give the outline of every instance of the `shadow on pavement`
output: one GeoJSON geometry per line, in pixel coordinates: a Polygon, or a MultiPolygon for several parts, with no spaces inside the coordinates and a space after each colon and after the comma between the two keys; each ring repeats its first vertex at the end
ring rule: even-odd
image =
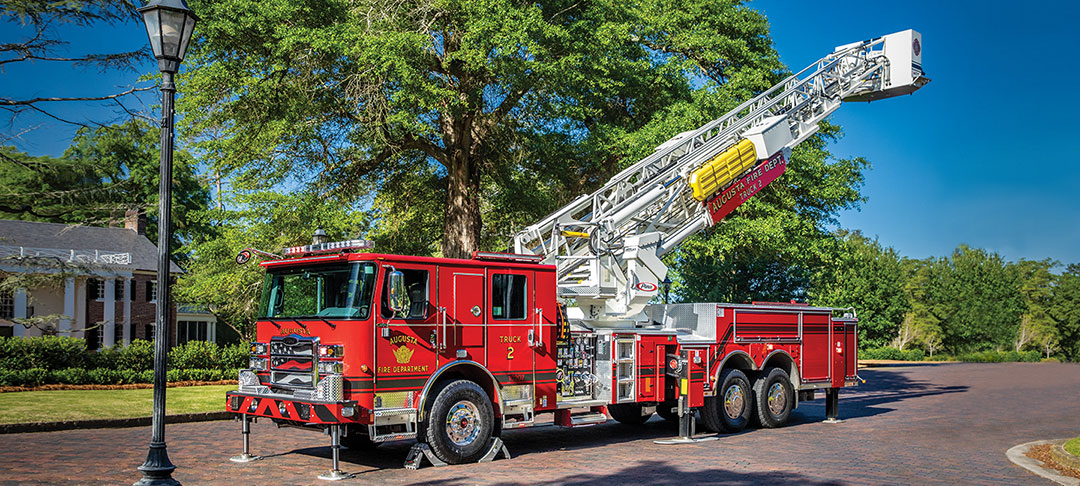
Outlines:
{"type": "MultiPolygon", "coordinates": [[[[541,427],[503,432],[503,437],[514,457],[556,450],[574,450],[633,441],[669,438],[677,435],[677,424],[654,416],[648,423],[638,426],[623,425],[612,421],[597,426],[569,429],[555,429],[551,427],[541,427]]],[[[966,392],[969,386],[941,386],[928,381],[913,380],[895,370],[862,369],[859,374],[867,382],[857,387],[842,389],[840,400],[840,418],[849,419],[875,416],[893,411],[887,404],[898,401],[917,397],[966,392]]],[[[344,463],[367,467],[373,470],[402,468],[412,441],[385,443],[374,449],[343,450],[340,458],[344,463]]],[[[823,393],[818,393],[815,401],[801,403],[789,420],[788,427],[817,423],[825,418],[823,393]]],[[[758,481],[793,482],[805,479],[783,477],[786,473],[771,473],[748,479],[731,478],[720,481],[735,484],[752,484],[758,481]],[[782,474],[774,479],[774,474],[782,474]]],[[[327,446],[298,449],[288,452],[330,459],[331,449],[327,446]]],[[[613,478],[586,478],[579,482],[571,482],[566,484],[607,484],[613,478]]],[[[711,471],[722,477],[735,473],[722,470],[711,471]]],[[[721,437],[756,432],[749,428],[737,434],[720,434],[721,437]]],[[[693,481],[707,479],[701,476],[693,481]]]]}
{"type": "MultiPolygon", "coordinates": [[[[642,484],[665,486],[706,485],[757,485],[764,484],[826,486],[839,486],[847,483],[836,481],[818,481],[798,473],[782,471],[770,472],[742,472],[715,468],[695,471],[684,471],[660,461],[647,461],[624,469],[614,474],[605,475],[584,473],[560,478],[556,481],[549,482],[532,480],[522,482],[496,483],[500,486],[527,484],[531,486],[540,485],[595,486],[642,484]]],[[[428,481],[412,484],[426,484],[446,486],[455,486],[469,484],[475,482],[467,479],[452,478],[439,481],[428,481]]]]}

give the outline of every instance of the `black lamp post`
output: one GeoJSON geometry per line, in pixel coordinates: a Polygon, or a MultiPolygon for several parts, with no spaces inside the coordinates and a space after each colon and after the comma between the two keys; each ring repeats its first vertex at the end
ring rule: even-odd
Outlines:
{"type": "Polygon", "coordinates": [[[663,294],[663,300],[664,304],[669,304],[669,297],[670,289],[672,284],[672,280],[666,275],[665,278],[662,282],[663,294]]]}
{"type": "Polygon", "coordinates": [[[153,0],[138,10],[143,18],[154,55],[158,62],[162,77],[161,91],[162,96],[161,145],[159,197],[157,292],[152,427],[152,436],[146,461],[138,469],[144,475],[135,486],[166,485],[180,485],[171,475],[175,467],[168,458],[164,436],[166,389],[166,359],[168,348],[169,312],[171,308],[170,280],[171,202],[174,102],[175,88],[173,78],[186,52],[197,19],[184,0],[153,0]]]}

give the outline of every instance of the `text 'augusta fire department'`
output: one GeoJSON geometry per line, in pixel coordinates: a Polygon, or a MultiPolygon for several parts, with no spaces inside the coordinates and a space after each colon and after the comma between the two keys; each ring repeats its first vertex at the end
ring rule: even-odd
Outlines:
{"type": "Polygon", "coordinates": [[[355,252],[372,246],[364,240],[328,242],[319,233],[312,245],[288,248],[281,257],[249,248],[236,257],[239,263],[261,254],[266,275],[249,369],[239,372],[239,390],[227,393],[226,408],[241,417],[245,451],[236,461],[255,460],[249,452],[249,422],[256,418],[328,431],[333,449],[333,467],[326,479],[347,477],[338,467],[338,447],[416,439],[405,465],[417,468],[425,458],[435,465],[483,461],[508,452],[499,438],[503,430],[535,426],[538,414],[553,413],[556,426],[573,427],[605,422],[642,423],[655,414],[680,422],[680,439],[693,440],[695,423],[709,432],[740,431],[754,416],[763,427],[782,426],[798,403],[824,390],[828,419],[837,418],[837,389],[856,384],[856,321],[853,311],[786,303],[655,303],[668,273],[660,258],[689,237],[717,223],[785,171],[793,148],[816,132],[821,121],[846,101],[869,101],[913,93],[928,82],[921,67],[921,34],[909,30],[844,46],[705,126],[676,136],[590,194],[583,196],[514,236],[512,253],[478,253],[468,260],[355,252]]]}

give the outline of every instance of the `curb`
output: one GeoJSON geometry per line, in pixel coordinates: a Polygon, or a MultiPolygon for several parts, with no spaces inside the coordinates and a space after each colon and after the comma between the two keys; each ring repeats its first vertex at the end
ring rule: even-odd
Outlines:
{"type": "MultiPolygon", "coordinates": [[[[84,420],[49,422],[4,424],[0,424],[0,434],[6,434],[36,432],[46,432],[79,429],[117,428],[149,426],[153,420],[151,416],[130,418],[84,420]]],[[[233,413],[225,411],[215,412],[170,415],[166,416],[166,424],[224,420],[232,418],[233,413]]]]}
{"type": "Polygon", "coordinates": [[[1080,458],[1066,451],[1062,444],[1056,444],[1051,449],[1051,454],[1058,463],[1071,468],[1080,470],[1080,458]]]}
{"type": "Polygon", "coordinates": [[[1041,462],[1026,456],[1025,453],[1033,446],[1048,444],[1058,445],[1059,449],[1061,444],[1065,443],[1069,439],[1059,439],[1057,440],[1045,440],[1029,442],[1012,447],[1005,452],[1010,461],[1016,465],[1032,473],[1055,482],[1064,486],[1080,486],[1080,479],[1065,476],[1052,469],[1043,466],[1041,462]]]}

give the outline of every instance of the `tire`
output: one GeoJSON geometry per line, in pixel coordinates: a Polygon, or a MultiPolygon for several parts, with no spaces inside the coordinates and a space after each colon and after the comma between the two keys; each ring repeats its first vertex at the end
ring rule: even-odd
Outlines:
{"type": "Polygon", "coordinates": [[[490,399],[481,387],[469,380],[458,380],[448,384],[438,392],[428,412],[423,431],[423,438],[436,456],[450,464],[460,464],[474,462],[481,458],[488,448],[494,427],[495,419],[490,399]]]}
{"type": "Polygon", "coordinates": [[[643,405],[634,403],[627,404],[613,404],[607,406],[608,413],[612,418],[622,424],[631,425],[640,425],[645,423],[652,415],[642,415],[643,405]]]}
{"type": "Polygon", "coordinates": [[[757,419],[763,428],[775,428],[783,425],[789,418],[794,405],[794,391],[787,373],[782,369],[773,367],[765,369],[754,382],[753,388],[754,402],[757,419]]]}
{"type": "Polygon", "coordinates": [[[656,414],[667,421],[674,422],[678,422],[679,419],[677,411],[672,411],[677,406],[677,402],[669,401],[659,403],[656,410],[656,414]]]}
{"type": "Polygon", "coordinates": [[[741,431],[748,425],[753,410],[751,386],[746,376],[742,371],[735,369],[729,369],[722,372],[719,380],[721,384],[715,397],[706,397],[701,414],[703,428],[711,432],[717,432],[724,431],[732,433],[741,431]]]}

